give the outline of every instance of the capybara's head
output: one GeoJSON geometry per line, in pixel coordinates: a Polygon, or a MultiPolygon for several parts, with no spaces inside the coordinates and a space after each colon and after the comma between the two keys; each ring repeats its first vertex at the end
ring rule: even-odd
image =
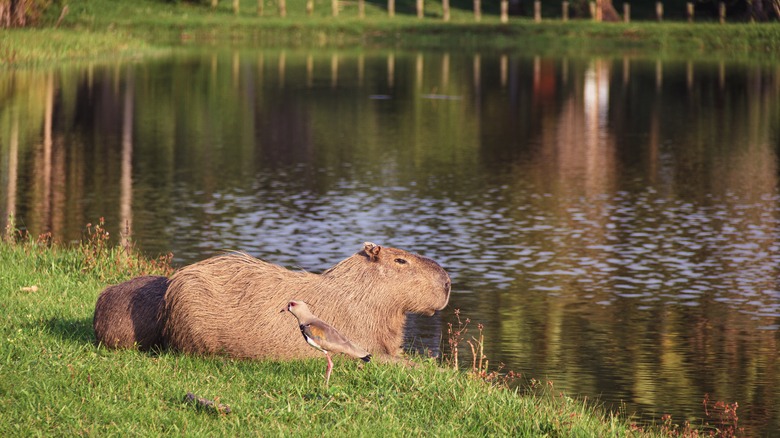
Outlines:
{"type": "Polygon", "coordinates": [[[431,259],[402,250],[389,247],[383,247],[366,241],[363,250],[321,274],[326,277],[349,278],[370,288],[372,294],[383,294],[382,301],[389,302],[401,307],[403,311],[431,315],[437,310],[443,309],[448,303],[451,287],[450,277],[440,265],[431,259]]]}

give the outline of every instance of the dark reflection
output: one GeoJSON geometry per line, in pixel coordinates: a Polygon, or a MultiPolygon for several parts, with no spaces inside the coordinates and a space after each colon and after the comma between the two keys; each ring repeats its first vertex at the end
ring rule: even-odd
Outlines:
{"type": "Polygon", "coordinates": [[[454,279],[451,307],[435,317],[411,320],[408,346],[436,354],[446,349],[446,325],[455,309],[484,326],[488,359],[530,377],[553,380],[557,388],[601,399],[612,407],[621,401],[642,415],[672,414],[678,421],[703,417],[702,398],[739,402],[740,424],[756,435],[780,429],[777,348],[780,319],[780,237],[777,151],[780,146],[780,72],[776,67],[622,58],[586,59],[528,58],[515,54],[295,51],[234,51],[183,55],[141,63],[47,72],[15,71],[0,74],[0,206],[4,228],[11,213],[18,227],[66,241],[80,239],[84,225],[104,215],[114,237],[131,240],[149,254],[173,251],[179,264],[202,259],[221,249],[240,249],[285,265],[320,271],[356,251],[367,240],[417,251],[443,263],[454,279]]]}

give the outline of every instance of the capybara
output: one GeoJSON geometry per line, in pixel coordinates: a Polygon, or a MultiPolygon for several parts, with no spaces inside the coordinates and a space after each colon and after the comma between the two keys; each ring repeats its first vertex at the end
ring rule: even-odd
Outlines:
{"type": "Polygon", "coordinates": [[[93,326],[97,341],[110,348],[137,348],[145,350],[163,346],[162,331],[163,323],[161,319],[165,293],[168,283],[168,278],[160,276],[141,276],[120,284],[107,287],[99,296],[96,305],[93,321],[93,326]]]}
{"type": "Polygon", "coordinates": [[[217,256],[180,269],[172,277],[165,296],[164,338],[170,347],[189,353],[225,355],[238,358],[264,358],[283,359],[316,357],[317,351],[309,347],[301,338],[297,324],[278,310],[294,299],[306,301],[319,317],[338,327],[342,334],[380,359],[400,354],[407,311],[431,315],[447,305],[450,292],[450,279],[446,271],[433,260],[398,249],[365,243],[364,249],[320,274],[291,270],[239,253],[217,256]]]}

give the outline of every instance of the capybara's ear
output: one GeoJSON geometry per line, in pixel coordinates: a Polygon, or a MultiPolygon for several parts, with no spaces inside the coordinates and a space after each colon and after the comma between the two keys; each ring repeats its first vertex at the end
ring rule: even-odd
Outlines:
{"type": "Polygon", "coordinates": [[[369,258],[370,261],[377,261],[380,250],[381,250],[381,246],[375,244],[370,242],[364,242],[364,251],[369,258]]]}

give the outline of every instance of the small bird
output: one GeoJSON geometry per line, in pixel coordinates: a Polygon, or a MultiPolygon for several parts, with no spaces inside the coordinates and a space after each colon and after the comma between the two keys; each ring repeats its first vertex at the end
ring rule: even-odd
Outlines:
{"type": "Polygon", "coordinates": [[[298,320],[300,329],[303,336],[307,343],[316,349],[323,352],[326,356],[328,363],[326,374],[326,387],[329,383],[329,378],[333,367],[333,363],[329,353],[343,353],[349,356],[363,360],[365,362],[369,362],[371,358],[371,354],[352,343],[331,326],[313,315],[304,301],[293,300],[288,303],[286,307],[281,310],[280,314],[286,310],[293,314],[298,320]]]}

